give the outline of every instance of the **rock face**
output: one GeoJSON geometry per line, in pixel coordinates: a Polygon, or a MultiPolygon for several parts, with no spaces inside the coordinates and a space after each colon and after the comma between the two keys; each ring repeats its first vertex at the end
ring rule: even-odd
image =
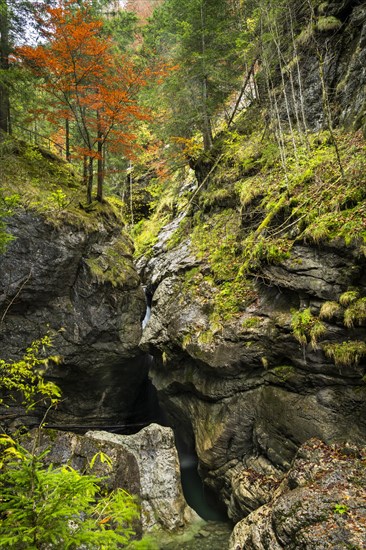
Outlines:
{"type": "MultiPolygon", "coordinates": [[[[197,187],[185,196],[185,206],[176,206],[181,215],[163,228],[149,258],[139,261],[142,279],[152,294],[151,317],[143,333],[141,347],[156,358],[151,376],[168,417],[186,443],[197,451],[201,476],[225,506],[234,523],[270,502],[301,445],[315,437],[327,443],[342,442],[364,445],[366,440],[366,355],[365,200],[362,171],[357,173],[358,146],[352,148],[352,141],[363,140],[360,131],[347,141],[341,131],[336,138],[345,142],[337,171],[320,159],[323,137],[309,133],[311,153],[293,169],[288,161],[284,173],[277,172],[276,163],[263,152],[263,137],[268,129],[266,123],[258,143],[258,117],[274,116],[290,141],[289,120],[295,125],[302,108],[307,130],[319,130],[340,124],[349,129],[365,129],[365,3],[345,0],[341,2],[314,2],[314,19],[309,23],[309,3],[290,2],[296,28],[296,38],[291,46],[282,35],[286,68],[272,57],[274,85],[270,95],[277,98],[278,108],[269,99],[266,110],[252,104],[233,124],[235,129],[218,135],[211,153],[210,168],[206,156],[195,161],[197,187]],[[284,72],[293,74],[282,86],[284,72]]],[[[300,524],[293,528],[293,539],[284,537],[282,547],[316,548],[311,541],[296,539],[300,524]]],[[[276,548],[276,534],[271,533],[254,548],[276,548]]],[[[261,87],[260,69],[257,82],[261,87]]]]}
{"type": "Polygon", "coordinates": [[[32,341],[49,332],[53,337],[53,354],[59,354],[63,359],[61,367],[54,367],[49,375],[60,385],[63,392],[63,402],[50,420],[68,425],[96,425],[121,424],[130,417],[134,420],[134,408],[140,394],[145,391],[147,367],[138,346],[141,333],[141,322],[145,309],[145,299],[138,276],[132,264],[132,244],[117,225],[101,219],[93,229],[84,229],[76,224],[52,224],[40,215],[22,209],[9,220],[8,228],[15,238],[4,255],[0,256],[1,357],[7,359],[20,357],[32,341]]]}
{"type": "MultiPolygon", "coordinates": [[[[363,379],[365,364],[363,359],[343,366],[335,366],[318,343],[299,343],[294,336],[291,325],[292,311],[307,308],[316,319],[322,305],[329,300],[335,300],[350,287],[357,286],[365,294],[364,260],[356,250],[336,242],[320,248],[299,244],[292,249],[291,257],[275,265],[266,265],[254,285],[255,290],[250,303],[241,314],[214,332],[210,331],[210,309],[203,288],[195,297],[187,291],[182,273],[199,262],[189,251],[189,243],[185,241],[175,253],[175,259],[167,270],[166,258],[172,256],[173,250],[164,251],[164,245],[144,267],[143,272],[146,282],[153,281],[156,290],[153,296],[151,317],[141,340],[142,347],[155,355],[155,366],[152,371],[153,380],[168,416],[189,445],[196,448],[202,476],[206,484],[219,494],[233,520],[238,521],[253,510],[269,501],[283,474],[288,469],[299,446],[314,436],[326,442],[344,440],[363,444],[366,439],[366,387],[363,379]]],[[[363,319],[350,330],[343,325],[340,317],[324,320],[325,334],[322,338],[326,343],[335,344],[351,338],[362,342],[365,338],[365,323],[363,319]]],[[[201,274],[206,269],[201,261],[201,274]]]]}
{"type": "Polygon", "coordinates": [[[271,548],[271,550],[309,548],[364,548],[366,544],[366,513],[364,488],[365,484],[365,449],[359,449],[355,447],[327,446],[318,440],[311,440],[299,449],[294,463],[276,491],[270,503],[258,509],[236,525],[231,537],[229,550],[255,550],[271,548]]]}
{"type": "MultiPolygon", "coordinates": [[[[296,63],[291,70],[294,85],[294,89],[289,85],[287,89],[287,107],[283,102],[283,98],[278,97],[281,104],[281,115],[285,121],[287,114],[286,107],[295,121],[294,95],[297,102],[303,101],[307,123],[312,130],[319,130],[324,124],[324,115],[322,101],[322,85],[320,77],[319,54],[321,54],[323,75],[329,99],[332,104],[332,117],[335,122],[344,125],[349,128],[366,128],[365,108],[366,96],[365,91],[366,77],[364,69],[366,53],[365,44],[366,24],[365,26],[366,12],[364,3],[358,0],[344,0],[336,2],[320,2],[314,3],[314,26],[312,32],[308,33],[307,39],[299,39],[297,44],[302,82],[301,89],[297,84],[298,80],[296,63]],[[328,24],[332,19],[333,25],[328,24]]],[[[309,19],[308,6],[303,5],[303,9],[307,12],[306,18],[309,19]]],[[[294,2],[296,9],[302,8],[294,2]]]]}
{"type": "MultiPolygon", "coordinates": [[[[143,281],[153,292],[151,314],[140,345],[154,356],[153,380],[170,420],[191,447],[197,450],[201,477],[227,507],[229,517],[235,522],[269,502],[300,446],[314,436],[326,442],[345,441],[363,445],[366,440],[366,359],[366,291],[363,213],[365,196],[362,191],[355,197],[362,174],[349,178],[333,174],[330,180],[325,165],[318,171],[305,162],[297,172],[290,169],[287,184],[270,159],[261,164],[262,150],[255,137],[258,113],[254,104],[234,122],[235,130],[217,137],[211,156],[211,170],[199,171],[208,159],[199,159],[194,166],[198,185],[187,197],[183,215],[162,229],[151,258],[139,262],[143,281]],[[322,205],[338,195],[337,183],[330,191],[330,182],[344,181],[355,193],[350,200],[336,202],[324,221],[322,205]],[[313,210],[311,202],[320,190],[329,188],[329,195],[323,194],[313,210]],[[361,224],[352,232],[352,220],[357,218],[361,224]],[[335,210],[342,210],[337,227],[335,210]]],[[[281,51],[286,51],[286,69],[269,53],[275,67],[273,91],[278,104],[277,116],[286,133],[290,119],[295,127],[302,108],[306,128],[318,131],[333,124],[355,129],[365,128],[365,2],[346,0],[339,2],[314,2],[314,17],[309,21],[309,3],[290,2],[296,33],[291,46],[281,34],[281,51]],[[325,109],[325,95],[331,110],[325,109]]],[[[266,117],[273,107],[271,100],[259,116],[266,117]]],[[[351,172],[355,162],[350,155],[346,161],[351,172]]],[[[314,144],[320,136],[311,135],[314,144]]]]}
{"type": "Polygon", "coordinates": [[[111,469],[103,462],[96,460],[92,473],[105,478],[108,489],[112,490],[122,488],[138,497],[141,510],[141,529],[143,533],[159,530],[175,532],[185,527],[190,523],[199,519],[197,515],[187,505],[184,499],[180,479],[179,463],[172,429],[154,424],[150,425],[134,435],[124,436],[101,431],[91,431],[82,436],[70,433],[41,431],[40,450],[50,447],[51,451],[46,458],[47,462],[57,465],[67,464],[81,471],[89,471],[89,465],[94,455],[101,451],[111,459],[112,463],[111,469]]]}

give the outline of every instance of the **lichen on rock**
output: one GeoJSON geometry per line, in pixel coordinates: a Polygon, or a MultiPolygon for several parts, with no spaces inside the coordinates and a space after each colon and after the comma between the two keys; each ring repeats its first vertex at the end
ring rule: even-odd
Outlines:
{"type": "Polygon", "coordinates": [[[301,446],[291,467],[268,504],[260,507],[235,526],[230,542],[229,549],[234,550],[240,549],[255,550],[262,548],[280,549],[315,548],[364,548],[366,543],[366,513],[364,489],[365,479],[365,449],[350,445],[336,445],[328,446],[318,440],[312,439],[301,446]]]}

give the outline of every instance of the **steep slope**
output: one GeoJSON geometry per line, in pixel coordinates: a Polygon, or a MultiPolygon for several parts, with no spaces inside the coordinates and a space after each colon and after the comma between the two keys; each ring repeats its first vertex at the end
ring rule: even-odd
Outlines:
{"type": "Polygon", "coordinates": [[[169,419],[198,455],[201,476],[226,505],[230,518],[237,521],[272,498],[274,488],[292,461],[300,445],[314,436],[326,442],[345,441],[363,445],[366,440],[365,412],[366,316],[365,241],[366,237],[365,144],[362,132],[365,100],[362,61],[365,54],[364,6],[357,2],[322,5],[326,12],[317,20],[316,41],[300,43],[307,133],[293,130],[286,124],[287,110],[295,125],[296,93],[292,107],[279,87],[272,90],[272,104],[257,100],[237,118],[233,127],[218,134],[212,154],[190,159],[197,181],[192,185],[192,173],[187,173],[185,183],[170,193],[176,197],[170,219],[167,198],[137,237],[150,245],[139,263],[142,277],[152,298],[152,314],[140,345],[155,357],[153,380],[169,419]],[[283,133],[280,138],[269,122],[275,94],[283,133]],[[338,19],[336,34],[325,26],[324,16],[338,19]],[[336,121],[344,123],[351,132],[333,128],[336,121]],[[319,59],[319,44],[322,39],[326,56],[319,59]],[[325,107],[322,83],[330,90],[325,107]]]}

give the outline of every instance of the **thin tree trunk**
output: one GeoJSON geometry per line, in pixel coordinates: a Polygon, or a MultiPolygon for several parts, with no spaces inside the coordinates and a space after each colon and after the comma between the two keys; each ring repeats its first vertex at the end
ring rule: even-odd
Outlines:
{"type": "Polygon", "coordinates": [[[94,157],[90,156],[88,162],[88,168],[87,189],[87,204],[91,204],[92,200],[93,177],[93,158],[94,157]]]}
{"type": "MultiPolygon", "coordinates": [[[[341,176],[344,177],[344,171],[339,148],[334,131],[330,104],[324,71],[324,58],[315,35],[314,37],[314,41],[318,63],[319,77],[321,85],[322,95],[322,101],[323,113],[325,117],[326,125],[332,141],[335,151],[340,171],[341,176]]],[[[308,0],[308,3],[310,11],[310,21],[313,28],[315,17],[314,8],[310,0],[308,0]]]]}
{"type": "Polygon", "coordinates": [[[303,128],[304,130],[306,147],[310,152],[310,146],[308,136],[308,130],[305,112],[304,98],[301,74],[299,60],[299,55],[295,39],[293,20],[291,10],[291,6],[287,6],[288,11],[290,19],[290,23],[291,35],[293,51],[293,56],[296,61],[297,77],[299,89],[299,95],[301,115],[303,128]]]}
{"type": "Polygon", "coordinates": [[[208,94],[207,79],[205,63],[205,53],[206,51],[205,34],[206,27],[205,26],[204,2],[201,1],[200,11],[201,17],[201,31],[202,75],[202,95],[203,125],[202,130],[204,145],[204,151],[209,151],[212,147],[213,143],[213,139],[211,121],[208,111],[208,94]]]}
{"type": "Polygon", "coordinates": [[[327,128],[329,133],[331,137],[332,143],[334,147],[340,171],[342,177],[344,177],[344,171],[340,153],[337,141],[334,132],[333,123],[330,106],[328,93],[327,91],[324,72],[324,60],[322,54],[317,47],[318,51],[319,77],[320,77],[322,92],[322,98],[323,110],[325,115],[327,128]]]}
{"type": "Polygon", "coordinates": [[[104,174],[103,151],[103,134],[100,127],[100,116],[98,111],[97,113],[98,126],[97,139],[97,150],[98,154],[97,159],[97,192],[96,199],[100,202],[104,201],[103,200],[104,174]]]}
{"type": "MultiPolygon", "coordinates": [[[[267,11],[267,16],[270,30],[272,33],[274,43],[275,43],[280,71],[281,76],[282,88],[286,113],[293,147],[294,151],[295,158],[298,158],[297,152],[297,148],[293,128],[287,92],[286,88],[286,84],[284,76],[284,69],[282,60],[283,58],[280,44],[279,39],[280,41],[276,19],[273,24],[271,13],[267,11]]],[[[276,102],[277,108],[278,108],[277,100],[276,102]]],[[[296,105],[294,105],[294,109],[296,109],[296,105]]]]}
{"type": "Polygon", "coordinates": [[[66,118],[65,121],[65,130],[66,158],[67,162],[71,162],[70,143],[70,126],[68,118],[66,118]]]}
{"type": "Polygon", "coordinates": [[[211,123],[210,117],[207,110],[207,102],[208,98],[207,89],[207,79],[205,76],[202,83],[202,92],[203,114],[203,129],[202,129],[204,145],[204,150],[209,151],[212,147],[213,143],[213,139],[211,123]]]}
{"type": "Polygon", "coordinates": [[[85,154],[83,157],[83,182],[85,186],[86,187],[87,187],[88,179],[88,158],[85,154]]]}
{"type": "MultiPolygon", "coordinates": [[[[9,55],[10,51],[9,36],[9,31],[8,8],[6,0],[0,0],[0,68],[5,74],[9,69],[9,55]]],[[[10,105],[9,92],[6,83],[0,81],[0,131],[7,133],[11,133],[10,118],[10,105]]]]}
{"type": "Polygon", "coordinates": [[[245,92],[245,90],[249,82],[255,66],[257,59],[255,59],[252,63],[250,68],[247,74],[242,87],[239,95],[232,113],[229,119],[228,124],[229,128],[236,114],[241,101],[245,92]]]}
{"type": "Polygon", "coordinates": [[[134,219],[133,204],[133,184],[132,167],[132,163],[133,162],[129,161],[129,190],[130,206],[131,224],[133,227],[134,223],[134,219]]]}

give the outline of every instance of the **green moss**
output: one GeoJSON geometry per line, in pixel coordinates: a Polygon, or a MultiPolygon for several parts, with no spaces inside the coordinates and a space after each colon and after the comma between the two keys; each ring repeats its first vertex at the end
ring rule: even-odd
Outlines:
{"type": "Polygon", "coordinates": [[[192,228],[192,221],[190,217],[186,216],[180,222],[178,227],[171,236],[168,240],[166,244],[167,250],[172,249],[177,246],[185,239],[189,236],[190,231],[192,228]]]}
{"type": "Polygon", "coordinates": [[[257,295],[252,282],[247,279],[239,277],[238,279],[222,283],[219,287],[214,299],[214,311],[218,313],[222,321],[228,321],[234,316],[245,310],[248,305],[256,299],[257,295]]]}
{"type": "Polygon", "coordinates": [[[228,174],[226,174],[226,185],[223,185],[223,183],[219,177],[214,177],[210,186],[202,191],[200,198],[200,207],[204,210],[218,206],[224,208],[230,205],[238,202],[238,200],[236,188],[230,179],[228,180],[228,174]]]}
{"type": "Polygon", "coordinates": [[[88,231],[94,231],[98,223],[114,226],[124,224],[120,209],[107,200],[103,204],[96,202],[91,205],[85,205],[86,197],[86,191],[81,179],[75,172],[73,166],[46,150],[9,137],[9,138],[0,144],[0,158],[2,185],[6,195],[17,195],[19,207],[34,210],[42,214],[49,224],[57,226],[67,223],[83,228],[88,231]]]}
{"type": "Polygon", "coordinates": [[[316,317],[312,315],[310,308],[307,308],[301,311],[292,311],[292,316],[291,325],[294,336],[303,347],[310,343],[313,349],[318,348],[318,341],[321,336],[323,336],[326,331],[325,325],[316,317]]]}
{"type": "Polygon", "coordinates": [[[327,32],[336,30],[340,28],[342,24],[340,20],[333,16],[322,16],[320,17],[319,17],[316,23],[316,29],[321,32],[327,32]]]}
{"type": "Polygon", "coordinates": [[[287,239],[282,238],[272,239],[268,237],[261,236],[257,238],[253,235],[243,241],[243,256],[245,259],[241,267],[241,273],[244,274],[249,272],[253,272],[259,269],[262,264],[276,264],[290,257],[290,251],[292,247],[292,242],[287,239]]]}
{"type": "Polygon", "coordinates": [[[258,327],[261,323],[263,318],[254,316],[244,319],[241,324],[241,325],[243,329],[249,329],[258,327]]]}
{"type": "Polygon", "coordinates": [[[210,321],[210,330],[214,334],[222,329],[224,324],[234,318],[239,316],[252,301],[256,299],[257,295],[252,282],[242,277],[238,277],[230,281],[217,282],[211,274],[203,274],[198,267],[184,273],[182,280],[181,295],[189,298],[193,301],[199,303],[203,309],[208,314],[210,321]]]}
{"type": "Polygon", "coordinates": [[[214,277],[217,281],[232,279],[236,276],[240,259],[238,253],[238,238],[240,227],[240,220],[239,213],[232,209],[224,209],[226,210],[201,220],[197,220],[191,235],[192,241],[192,250],[200,260],[206,260],[209,264],[214,277]]]}
{"type": "Polygon", "coordinates": [[[331,236],[331,233],[327,219],[323,219],[323,220],[310,224],[304,232],[304,236],[306,240],[316,244],[328,241],[331,236]]]}
{"type": "Polygon", "coordinates": [[[192,341],[192,335],[189,333],[188,333],[184,335],[182,340],[181,345],[183,349],[186,349],[188,346],[192,341]]]}
{"type": "Polygon", "coordinates": [[[338,303],[334,301],[328,301],[323,304],[322,305],[320,310],[319,317],[321,319],[327,319],[329,320],[339,316],[342,312],[342,309],[338,303]]]}
{"type": "Polygon", "coordinates": [[[104,248],[103,253],[94,258],[90,258],[86,260],[91,272],[98,281],[102,283],[108,282],[115,287],[122,287],[128,283],[137,286],[139,280],[132,263],[132,253],[133,249],[132,244],[123,234],[115,241],[109,246],[104,248]]]}
{"type": "Polygon", "coordinates": [[[313,26],[310,24],[304,28],[298,36],[297,35],[296,41],[299,45],[304,46],[308,45],[311,40],[312,39],[314,34],[314,30],[313,26]]]}
{"type": "Polygon", "coordinates": [[[339,344],[337,343],[324,344],[323,349],[327,357],[331,358],[335,363],[336,366],[357,366],[361,359],[366,356],[366,343],[361,341],[346,341],[339,344]]]}
{"type": "Polygon", "coordinates": [[[340,296],[339,301],[342,306],[346,307],[350,305],[356,301],[359,297],[359,291],[357,290],[348,290],[340,296]]]}
{"type": "Polygon", "coordinates": [[[144,219],[134,226],[132,233],[132,237],[135,245],[135,254],[137,258],[143,255],[152,255],[152,248],[158,240],[158,236],[160,231],[169,220],[169,214],[162,215],[156,214],[149,219],[144,219]]]}
{"type": "Polygon", "coordinates": [[[344,322],[345,326],[349,328],[355,325],[359,325],[363,324],[366,320],[366,298],[362,298],[352,302],[346,310],[344,316],[344,322]]]}
{"type": "Polygon", "coordinates": [[[254,182],[257,182],[257,178],[247,178],[244,180],[240,180],[236,185],[236,189],[239,195],[240,203],[242,207],[248,207],[257,197],[261,196],[262,192],[261,186],[253,185],[254,182]]]}
{"type": "Polygon", "coordinates": [[[205,330],[207,331],[200,332],[197,339],[198,343],[202,345],[211,344],[214,340],[214,333],[210,330],[205,330]]]}
{"type": "Polygon", "coordinates": [[[285,382],[291,378],[295,372],[295,368],[293,366],[283,365],[284,366],[279,366],[272,368],[269,372],[275,375],[281,382],[285,382]]]}

